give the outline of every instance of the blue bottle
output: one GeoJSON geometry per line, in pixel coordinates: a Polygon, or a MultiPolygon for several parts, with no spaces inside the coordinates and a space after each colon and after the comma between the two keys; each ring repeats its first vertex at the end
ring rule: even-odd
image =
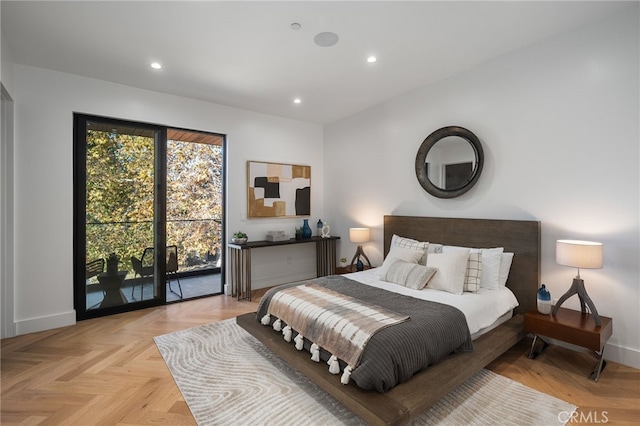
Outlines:
{"type": "Polygon", "coordinates": [[[312,231],[309,225],[308,220],[309,219],[303,219],[302,236],[304,238],[310,238],[312,235],[312,231]]]}
{"type": "Polygon", "coordinates": [[[550,293],[546,288],[545,284],[542,284],[540,288],[537,293],[537,309],[539,313],[544,314],[551,314],[551,297],[550,293]]]}
{"type": "Polygon", "coordinates": [[[322,221],[319,219],[317,223],[317,236],[321,236],[322,235],[322,231],[323,227],[324,226],[322,221]]]}

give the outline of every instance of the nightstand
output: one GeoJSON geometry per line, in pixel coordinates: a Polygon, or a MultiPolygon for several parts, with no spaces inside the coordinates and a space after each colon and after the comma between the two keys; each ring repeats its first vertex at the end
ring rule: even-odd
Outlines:
{"type": "Polygon", "coordinates": [[[568,309],[560,308],[555,316],[548,314],[541,314],[535,309],[524,314],[524,330],[534,334],[534,338],[529,355],[529,359],[535,359],[549,344],[540,336],[543,336],[572,344],[586,349],[597,359],[597,363],[591,372],[590,379],[597,382],[602,371],[606,367],[606,362],[603,357],[605,345],[612,334],[612,318],[600,316],[601,326],[596,326],[594,319],[591,315],[568,309]],[[536,352],[536,344],[539,339],[543,342],[541,349],[536,352]]]}
{"type": "MultiPolygon", "coordinates": [[[[349,265],[351,266],[337,267],[336,266],[335,274],[337,275],[358,272],[355,265],[349,265]]],[[[364,270],[367,270],[371,268],[368,266],[364,266],[364,270]]]]}

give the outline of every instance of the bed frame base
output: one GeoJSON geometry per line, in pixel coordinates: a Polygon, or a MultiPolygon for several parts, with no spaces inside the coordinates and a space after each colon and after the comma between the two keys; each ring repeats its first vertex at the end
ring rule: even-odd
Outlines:
{"type": "Polygon", "coordinates": [[[437,368],[429,368],[385,393],[361,390],[355,384],[341,385],[339,376],[329,374],[326,364],[313,362],[306,351],[296,351],[292,345],[283,344],[282,334],[260,324],[256,317],[256,312],[237,316],[237,323],[275,353],[282,359],[348,408],[370,425],[403,425],[415,418],[448,393],[494,360],[522,339],[526,334],[523,329],[523,317],[518,315],[475,340],[473,351],[456,353],[439,362],[437,368]]]}

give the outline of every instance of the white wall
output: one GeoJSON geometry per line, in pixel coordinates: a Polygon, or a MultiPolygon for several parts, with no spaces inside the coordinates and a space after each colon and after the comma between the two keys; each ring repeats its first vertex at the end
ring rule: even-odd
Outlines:
{"type": "MultiPolygon", "coordinates": [[[[321,126],[158,93],[52,71],[16,65],[14,95],[15,105],[15,278],[15,319],[17,335],[74,323],[72,241],[73,112],[78,112],[226,134],[228,143],[227,230],[233,232],[240,229],[249,234],[250,240],[264,239],[267,230],[277,227],[293,233],[294,227],[303,224],[301,220],[246,221],[246,165],[247,160],[279,161],[310,165],[312,169],[312,213],[320,214],[322,206],[323,159],[321,126]]],[[[287,263],[290,254],[278,252],[274,255],[257,251],[253,257],[257,264],[270,264],[266,271],[257,270],[255,276],[259,281],[264,273],[269,272],[268,279],[286,281],[290,276],[297,277],[300,272],[299,264],[309,260],[287,263]]]]}
{"type": "Polygon", "coordinates": [[[11,93],[13,92],[13,82],[14,78],[13,73],[13,68],[14,64],[12,59],[11,54],[6,45],[4,38],[0,32],[0,80],[5,87],[8,92],[11,93]]]}
{"type": "MultiPolygon", "coordinates": [[[[607,348],[609,358],[640,368],[640,325],[639,162],[639,41],[637,7],[636,14],[627,13],[499,58],[441,83],[399,97],[325,128],[325,210],[329,212],[334,231],[346,238],[350,226],[372,226],[372,242],[364,246],[365,251],[376,265],[382,262],[382,216],[388,214],[539,220],[542,224],[542,279],[556,300],[567,290],[576,271],[555,263],[555,241],[561,237],[602,241],[605,245],[604,269],[581,271],[587,289],[600,314],[613,318],[613,335],[607,348]],[[420,187],[414,172],[415,155],[424,138],[433,131],[446,125],[460,125],[473,131],[484,145],[485,167],[477,186],[459,198],[447,200],[433,198],[420,187]]],[[[342,242],[342,254],[350,259],[355,249],[349,242],[342,242]]],[[[575,296],[562,306],[580,309],[575,296]]]]}
{"type": "Polygon", "coordinates": [[[0,136],[0,334],[2,338],[15,336],[13,320],[14,316],[13,246],[14,240],[13,227],[14,209],[13,196],[14,192],[13,159],[14,142],[13,138],[14,112],[14,105],[11,94],[13,90],[13,60],[0,30],[0,95],[1,99],[0,136]]]}

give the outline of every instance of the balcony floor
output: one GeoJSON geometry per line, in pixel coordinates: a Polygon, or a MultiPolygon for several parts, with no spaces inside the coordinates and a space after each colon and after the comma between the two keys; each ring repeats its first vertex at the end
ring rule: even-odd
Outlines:
{"type": "MultiPolygon", "coordinates": [[[[180,278],[180,282],[183,294],[183,300],[208,295],[219,294],[223,292],[220,273],[194,276],[180,278]]],[[[127,299],[126,303],[128,303],[140,301],[141,287],[140,283],[136,282],[132,297],[132,286],[135,281],[129,280],[125,280],[121,288],[121,294],[127,299]]],[[[95,309],[99,307],[104,298],[103,290],[87,291],[87,303],[86,310],[95,309]]],[[[153,294],[153,284],[150,282],[142,284],[144,297],[144,301],[152,298],[153,294]]],[[[167,283],[167,302],[173,302],[182,300],[177,295],[169,291],[169,287],[167,283]]],[[[171,287],[175,292],[179,293],[178,286],[176,280],[172,278],[171,283],[171,287]]]]}

